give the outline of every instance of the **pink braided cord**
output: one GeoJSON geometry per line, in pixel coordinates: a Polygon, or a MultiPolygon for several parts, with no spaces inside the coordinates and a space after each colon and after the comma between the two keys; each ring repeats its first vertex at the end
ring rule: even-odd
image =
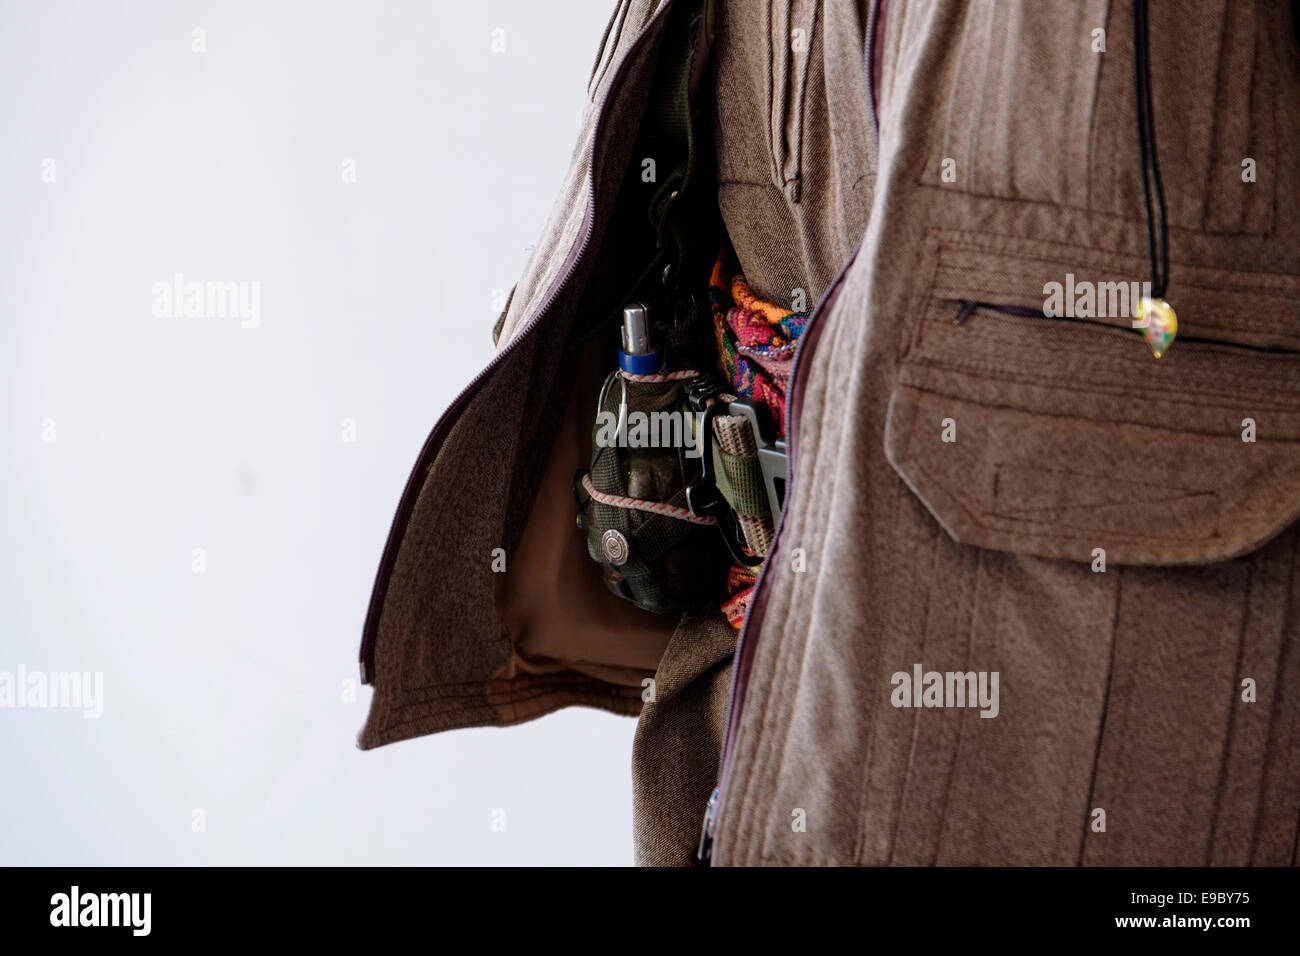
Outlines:
{"type": "Polygon", "coordinates": [[[588,474],[584,474],[582,479],[583,487],[593,499],[600,503],[617,508],[643,511],[663,515],[701,525],[716,525],[716,518],[696,516],[687,509],[660,502],[656,502],[602,493],[595,489],[588,474]]]}
{"type": "Polygon", "coordinates": [[[620,369],[620,373],[626,380],[635,382],[656,383],[684,380],[697,377],[700,373],[693,370],[685,370],[666,373],[640,374],[630,373],[620,369]]]}

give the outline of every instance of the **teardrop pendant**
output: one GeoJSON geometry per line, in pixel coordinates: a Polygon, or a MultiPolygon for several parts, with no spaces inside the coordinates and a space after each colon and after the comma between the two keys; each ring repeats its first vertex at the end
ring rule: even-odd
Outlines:
{"type": "Polygon", "coordinates": [[[1168,351],[1178,332],[1178,320],[1174,310],[1166,300],[1147,297],[1142,297],[1135,306],[1133,328],[1140,328],[1155,358],[1159,359],[1168,351]]]}

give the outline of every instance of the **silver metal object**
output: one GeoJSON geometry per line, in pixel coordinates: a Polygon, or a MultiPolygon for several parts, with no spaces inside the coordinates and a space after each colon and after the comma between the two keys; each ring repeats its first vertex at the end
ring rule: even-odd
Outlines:
{"type": "Polygon", "coordinates": [[[609,529],[602,534],[601,541],[602,550],[610,563],[616,566],[620,566],[627,562],[629,554],[629,545],[623,534],[616,529],[609,529]]]}
{"type": "Polygon", "coordinates": [[[622,350],[629,355],[644,355],[652,352],[649,309],[643,302],[633,302],[623,309],[622,350]]]}
{"type": "Polygon", "coordinates": [[[628,414],[628,392],[627,381],[619,371],[614,371],[608,375],[599,394],[596,409],[597,422],[601,413],[604,409],[607,392],[616,379],[621,389],[617,422],[615,432],[615,447],[626,447],[626,434],[628,414]]]}
{"type": "Polygon", "coordinates": [[[758,460],[766,489],[772,520],[775,524],[781,515],[788,476],[788,445],[784,439],[772,439],[761,430],[757,406],[750,400],[736,400],[729,404],[728,414],[739,415],[747,419],[756,440],[758,460]]]}

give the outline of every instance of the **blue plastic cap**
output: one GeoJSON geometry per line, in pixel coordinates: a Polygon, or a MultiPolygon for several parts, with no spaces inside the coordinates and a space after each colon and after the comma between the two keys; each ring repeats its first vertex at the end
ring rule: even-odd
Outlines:
{"type": "Polygon", "coordinates": [[[619,354],[619,363],[622,370],[631,374],[643,375],[658,373],[662,366],[662,351],[658,350],[649,353],[633,355],[625,352],[620,349],[619,354]]]}

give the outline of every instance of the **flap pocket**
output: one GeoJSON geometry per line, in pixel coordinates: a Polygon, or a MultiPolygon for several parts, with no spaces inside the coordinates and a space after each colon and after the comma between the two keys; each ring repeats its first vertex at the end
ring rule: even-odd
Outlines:
{"type": "Polygon", "coordinates": [[[1125,313],[1064,319],[1032,316],[1029,307],[1041,308],[1049,283],[1120,283],[1142,275],[1143,260],[1063,246],[946,232],[930,237],[928,284],[891,399],[885,442],[888,460],[951,536],[960,542],[1005,551],[1089,562],[1104,548],[1106,562],[1125,564],[1190,564],[1225,560],[1251,551],[1284,529],[1300,514],[1300,284],[1294,277],[1197,269],[1179,263],[1171,295],[1183,329],[1165,358],[1156,361],[1125,313]]]}

